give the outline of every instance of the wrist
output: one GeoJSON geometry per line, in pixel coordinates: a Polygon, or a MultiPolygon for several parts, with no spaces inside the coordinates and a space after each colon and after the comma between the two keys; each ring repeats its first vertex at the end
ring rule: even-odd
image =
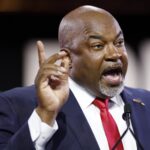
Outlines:
{"type": "Polygon", "coordinates": [[[58,113],[54,111],[48,111],[39,107],[38,108],[37,106],[36,111],[40,118],[42,122],[44,122],[49,125],[52,126],[53,126],[56,119],[58,113]]]}

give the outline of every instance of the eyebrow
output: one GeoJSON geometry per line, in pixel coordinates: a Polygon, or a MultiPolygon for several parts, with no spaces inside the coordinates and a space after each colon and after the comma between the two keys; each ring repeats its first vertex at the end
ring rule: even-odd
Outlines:
{"type": "Polygon", "coordinates": [[[121,31],[117,34],[116,39],[120,36],[122,35],[123,37],[123,32],[121,31]]]}
{"type": "MultiPolygon", "coordinates": [[[[90,39],[98,39],[103,40],[105,38],[100,35],[91,35],[87,38],[90,39]]],[[[123,35],[122,31],[121,31],[116,35],[115,39],[116,39],[121,35],[123,35]]]]}

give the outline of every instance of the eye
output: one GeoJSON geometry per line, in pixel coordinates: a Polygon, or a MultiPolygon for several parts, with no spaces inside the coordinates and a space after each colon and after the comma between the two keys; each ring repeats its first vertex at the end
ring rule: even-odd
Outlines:
{"type": "Polygon", "coordinates": [[[91,45],[91,48],[95,50],[100,50],[104,48],[104,45],[99,43],[91,45]]]}
{"type": "Polygon", "coordinates": [[[115,42],[115,46],[117,47],[121,47],[124,46],[124,39],[119,39],[119,40],[115,42]]]}

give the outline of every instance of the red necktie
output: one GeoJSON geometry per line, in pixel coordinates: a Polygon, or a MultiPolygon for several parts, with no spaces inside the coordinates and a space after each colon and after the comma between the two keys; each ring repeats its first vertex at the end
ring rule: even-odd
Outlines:
{"type": "MultiPolygon", "coordinates": [[[[105,132],[109,146],[109,149],[111,150],[116,143],[120,137],[120,135],[116,124],[113,118],[108,110],[108,99],[101,101],[103,100],[95,99],[93,102],[93,104],[97,106],[100,110],[100,114],[102,122],[105,132]]],[[[121,142],[120,143],[115,150],[123,150],[123,146],[121,142]]]]}

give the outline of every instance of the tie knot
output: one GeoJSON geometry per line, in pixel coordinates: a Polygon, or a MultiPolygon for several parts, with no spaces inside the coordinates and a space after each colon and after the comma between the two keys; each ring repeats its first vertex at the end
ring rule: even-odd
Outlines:
{"type": "Polygon", "coordinates": [[[93,102],[93,104],[97,106],[100,110],[103,109],[108,109],[108,100],[110,99],[101,100],[103,99],[96,98],[93,102]]]}

